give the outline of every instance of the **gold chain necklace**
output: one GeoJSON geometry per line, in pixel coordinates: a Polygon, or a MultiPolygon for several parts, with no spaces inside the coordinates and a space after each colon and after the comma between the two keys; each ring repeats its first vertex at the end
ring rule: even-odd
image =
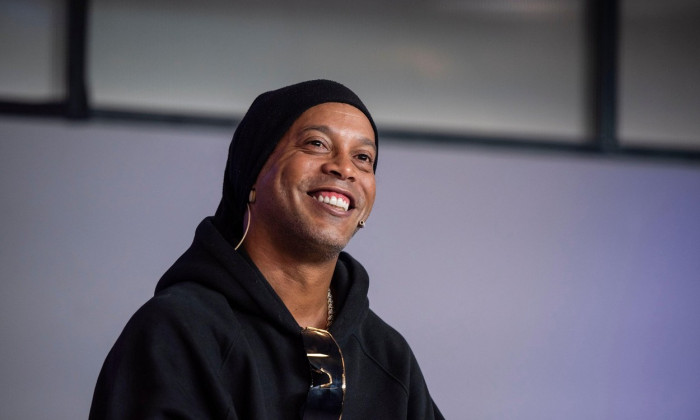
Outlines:
{"type": "Polygon", "coordinates": [[[331,291],[329,287],[327,294],[327,324],[326,329],[328,330],[330,327],[334,319],[334,306],[333,297],[331,291]]]}

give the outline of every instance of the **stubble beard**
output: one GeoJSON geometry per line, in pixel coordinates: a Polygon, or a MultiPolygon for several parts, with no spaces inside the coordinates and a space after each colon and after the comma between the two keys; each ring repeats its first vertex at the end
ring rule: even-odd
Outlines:
{"type": "Polygon", "coordinates": [[[325,231],[295,216],[286,227],[288,231],[289,245],[305,259],[321,262],[336,259],[347,245],[349,239],[342,238],[337,234],[325,231]]]}

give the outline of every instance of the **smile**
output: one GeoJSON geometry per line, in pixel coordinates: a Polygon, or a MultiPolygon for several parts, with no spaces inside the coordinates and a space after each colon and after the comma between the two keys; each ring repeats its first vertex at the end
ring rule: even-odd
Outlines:
{"type": "Polygon", "coordinates": [[[332,192],[327,192],[319,192],[311,196],[314,197],[313,198],[322,203],[328,204],[332,206],[336,207],[345,211],[349,209],[350,202],[348,198],[340,194],[332,192]]]}

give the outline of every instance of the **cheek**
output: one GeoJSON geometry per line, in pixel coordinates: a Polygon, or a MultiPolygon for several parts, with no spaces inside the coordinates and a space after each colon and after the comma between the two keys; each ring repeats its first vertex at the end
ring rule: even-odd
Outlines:
{"type": "Polygon", "coordinates": [[[269,170],[266,172],[261,174],[256,181],[255,186],[258,195],[263,195],[265,196],[273,194],[274,188],[274,175],[273,171],[269,170]]]}
{"type": "Polygon", "coordinates": [[[296,157],[298,158],[289,159],[281,169],[279,176],[282,182],[292,186],[298,186],[311,179],[317,177],[320,172],[320,166],[318,162],[313,159],[305,158],[302,156],[296,157]]]}
{"type": "Polygon", "coordinates": [[[376,194],[376,185],[374,181],[374,180],[367,182],[366,186],[364,187],[366,194],[367,205],[368,213],[372,208],[375,200],[376,194]]]}
{"type": "Polygon", "coordinates": [[[311,165],[307,162],[291,159],[280,165],[274,168],[274,174],[269,181],[271,188],[275,190],[280,196],[288,199],[295,195],[299,191],[304,191],[308,182],[309,176],[311,172],[311,165]]]}

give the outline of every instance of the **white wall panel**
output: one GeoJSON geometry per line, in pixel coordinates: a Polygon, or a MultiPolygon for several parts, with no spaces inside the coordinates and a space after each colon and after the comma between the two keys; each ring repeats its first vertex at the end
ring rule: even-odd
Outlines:
{"type": "Polygon", "coordinates": [[[454,3],[427,2],[393,3],[387,6],[303,2],[285,3],[210,2],[199,8],[188,2],[121,2],[104,0],[94,2],[90,46],[91,84],[95,105],[195,113],[242,114],[255,96],[265,90],[311,78],[331,78],[351,86],[365,100],[379,122],[402,128],[560,139],[580,143],[586,136],[584,39],[581,1],[543,2],[546,7],[520,7],[515,15],[499,8],[460,8],[454,3]]]}
{"type": "Polygon", "coordinates": [[[622,1],[624,6],[621,23],[620,90],[620,136],[622,145],[700,150],[700,38],[700,2],[689,0],[676,0],[660,2],[649,0],[622,1]]]}
{"type": "Polygon", "coordinates": [[[62,99],[65,91],[63,74],[64,60],[65,8],[62,1],[48,0],[2,0],[0,4],[0,98],[6,100],[11,99],[27,101],[41,101],[62,99]]]}

